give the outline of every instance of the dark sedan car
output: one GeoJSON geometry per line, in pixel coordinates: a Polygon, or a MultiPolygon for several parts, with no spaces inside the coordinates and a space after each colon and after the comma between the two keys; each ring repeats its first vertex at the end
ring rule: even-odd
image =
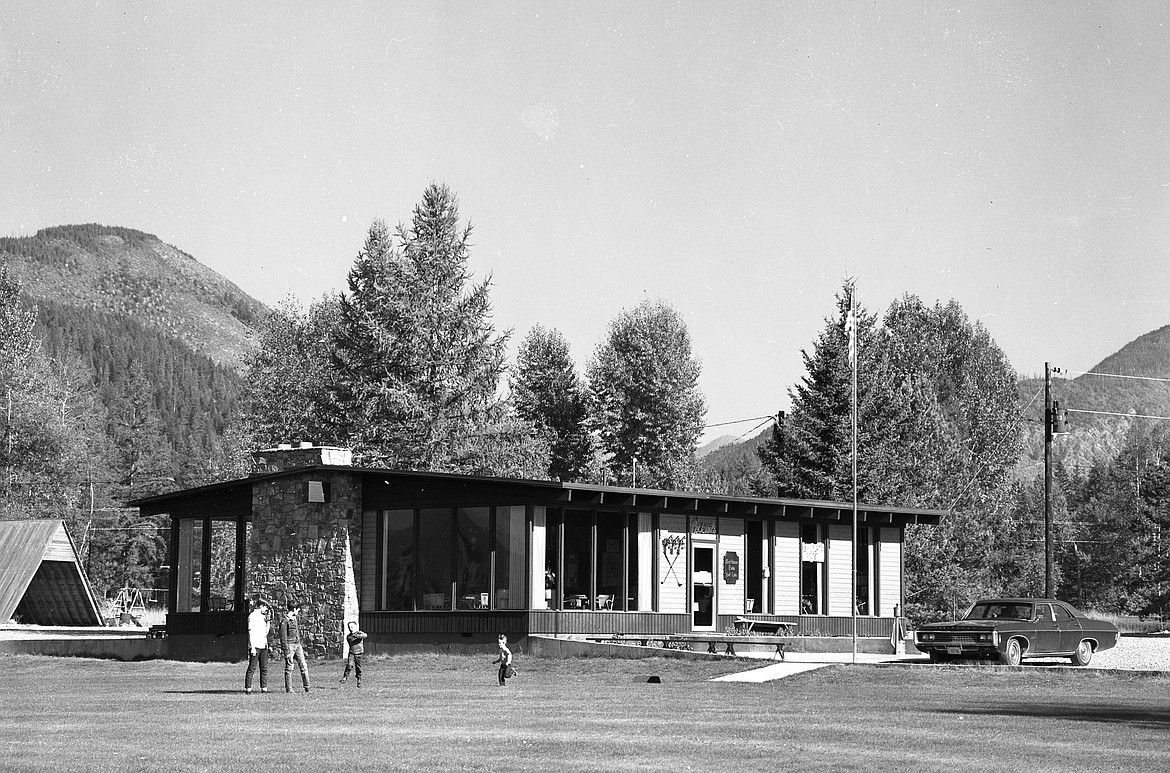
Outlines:
{"type": "Polygon", "coordinates": [[[1050,599],[1025,598],[977,600],[962,620],[922,625],[914,633],[914,643],[919,650],[928,654],[932,662],[942,662],[950,659],[992,657],[1007,665],[1018,665],[1023,658],[1069,657],[1075,665],[1088,666],[1094,652],[1114,647],[1118,640],[1118,630],[1112,623],[1088,618],[1067,603],[1050,599]]]}

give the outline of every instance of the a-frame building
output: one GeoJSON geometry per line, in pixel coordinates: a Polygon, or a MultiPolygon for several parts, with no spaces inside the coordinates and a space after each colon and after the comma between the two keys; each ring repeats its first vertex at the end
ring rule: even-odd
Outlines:
{"type": "Polygon", "coordinates": [[[0,522],[0,624],[14,619],[21,623],[48,626],[102,626],[103,622],[97,601],[81,566],[75,546],[61,520],[16,520],[0,522]]]}

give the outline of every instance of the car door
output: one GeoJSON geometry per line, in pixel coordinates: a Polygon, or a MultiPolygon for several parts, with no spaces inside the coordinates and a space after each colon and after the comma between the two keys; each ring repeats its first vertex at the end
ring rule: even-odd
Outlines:
{"type": "Polygon", "coordinates": [[[1052,604],[1040,603],[1035,608],[1037,617],[1034,623],[1033,645],[1028,653],[1032,656],[1060,652],[1060,632],[1055,619],[1052,604]]]}
{"type": "Polygon", "coordinates": [[[1063,604],[1055,603],[1052,606],[1059,635],[1059,651],[1063,653],[1072,653],[1078,646],[1083,636],[1083,630],[1080,620],[1073,616],[1063,604]]]}

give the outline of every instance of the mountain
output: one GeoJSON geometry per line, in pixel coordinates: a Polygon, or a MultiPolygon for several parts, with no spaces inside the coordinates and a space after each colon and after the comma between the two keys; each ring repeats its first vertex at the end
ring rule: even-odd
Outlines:
{"type": "Polygon", "coordinates": [[[116,446],[118,417],[128,400],[147,398],[157,414],[160,431],[175,453],[172,478],[194,484],[198,463],[205,467],[215,455],[238,409],[246,354],[252,345],[250,335],[266,312],[265,306],[182,250],[160,241],[156,236],[127,228],[87,224],[44,228],[31,237],[0,238],[0,260],[37,310],[37,334],[48,357],[82,370],[109,416],[107,430],[111,447],[116,446]]]}
{"type": "MultiPolygon", "coordinates": [[[[1090,372],[1065,379],[1073,374],[1054,374],[1052,381],[1052,400],[1059,401],[1061,409],[1068,410],[1068,434],[1059,435],[1053,442],[1053,456],[1067,467],[1086,467],[1097,461],[1114,457],[1123,444],[1129,427],[1136,421],[1146,420],[1127,416],[1170,416],[1170,377],[1170,324],[1139,337],[1091,368],[1090,372]]],[[[1024,464],[1034,465],[1043,461],[1043,437],[1044,379],[1040,378],[1020,379],[1018,386],[1026,421],[1026,450],[1024,464]]]]}
{"type": "Polygon", "coordinates": [[[182,250],[162,242],[156,236],[127,228],[87,224],[46,228],[29,237],[0,237],[0,256],[30,298],[100,314],[125,317],[210,357],[217,363],[240,371],[249,345],[248,330],[258,324],[266,307],[182,250]]]}
{"type": "MultiPolygon", "coordinates": [[[[1170,381],[1155,381],[1094,375],[1102,374],[1170,380],[1170,325],[1136,338],[1093,367],[1089,374],[1078,374],[1073,378],[1053,377],[1052,398],[1069,411],[1069,433],[1058,436],[1053,443],[1054,458],[1069,468],[1086,467],[1097,461],[1114,458],[1125,442],[1126,434],[1138,415],[1170,418],[1170,381]],[[1093,411],[1101,413],[1080,413],[1076,411],[1093,411]],[[1100,414],[1127,414],[1114,416],[1100,414]]],[[[700,468],[709,486],[730,493],[742,493],[752,476],[759,474],[760,464],[755,451],[772,430],[768,426],[759,435],[741,443],[725,443],[722,437],[699,450],[700,468]]],[[[1017,469],[1021,477],[1033,478],[1043,461],[1044,378],[1020,378],[1018,388],[1025,419],[1025,451],[1017,469]]]]}
{"type": "Polygon", "coordinates": [[[705,457],[709,454],[725,446],[735,442],[736,438],[730,435],[724,435],[716,438],[705,444],[696,451],[696,458],[701,459],[705,457]]]}

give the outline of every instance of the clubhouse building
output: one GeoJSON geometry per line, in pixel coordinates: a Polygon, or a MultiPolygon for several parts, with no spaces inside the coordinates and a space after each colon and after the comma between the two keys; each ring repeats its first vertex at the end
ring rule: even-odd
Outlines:
{"type": "Polygon", "coordinates": [[[346,622],[358,620],[373,654],[407,648],[488,644],[501,632],[522,644],[527,635],[662,635],[722,631],[741,617],[795,623],[795,633],[850,636],[854,620],[851,599],[856,572],[857,635],[886,638],[903,597],[903,543],[907,524],[938,524],[945,511],[863,505],[859,507],[855,563],[852,504],[748,497],[352,467],[349,449],[301,444],[255,452],[256,473],[247,478],[132,501],[144,516],[166,514],[170,519],[170,603],[166,631],[171,657],[214,658],[243,652],[249,601],[262,597],[280,611],[288,600],[305,603],[306,650],[319,656],[341,656],[346,622]]]}

